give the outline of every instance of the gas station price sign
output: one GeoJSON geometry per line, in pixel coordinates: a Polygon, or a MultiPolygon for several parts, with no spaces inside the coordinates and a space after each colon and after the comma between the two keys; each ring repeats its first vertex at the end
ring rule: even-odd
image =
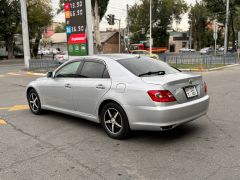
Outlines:
{"type": "Polygon", "coordinates": [[[87,41],[86,26],[87,28],[86,15],[86,5],[85,0],[65,0],[64,8],[65,12],[66,24],[66,29],[68,45],[68,51],[70,56],[83,56],[88,55],[87,41]]]}

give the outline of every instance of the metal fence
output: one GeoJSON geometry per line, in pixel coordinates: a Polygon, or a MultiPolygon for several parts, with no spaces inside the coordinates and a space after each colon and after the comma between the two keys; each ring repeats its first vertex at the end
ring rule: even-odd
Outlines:
{"type": "Polygon", "coordinates": [[[29,63],[29,69],[32,70],[46,71],[50,71],[60,66],[60,63],[56,61],[50,60],[34,59],[32,60],[30,60],[29,63]]]}
{"type": "Polygon", "coordinates": [[[182,53],[180,54],[162,54],[160,55],[160,59],[170,64],[200,64],[204,65],[219,64],[237,64],[239,63],[238,56],[235,54],[230,54],[225,56],[223,55],[216,56],[212,55],[204,55],[193,53],[182,53]]]}
{"type": "MultiPolygon", "coordinates": [[[[225,65],[234,64],[238,64],[239,62],[238,58],[236,54],[230,54],[226,56],[222,55],[217,56],[211,55],[203,55],[195,53],[184,53],[180,54],[162,54],[160,55],[160,59],[167,63],[179,65],[180,64],[190,64],[209,65],[222,65],[227,64],[225,65]]],[[[59,62],[52,60],[32,59],[34,60],[30,60],[30,70],[51,71],[56,68],[60,66],[59,62]]]]}

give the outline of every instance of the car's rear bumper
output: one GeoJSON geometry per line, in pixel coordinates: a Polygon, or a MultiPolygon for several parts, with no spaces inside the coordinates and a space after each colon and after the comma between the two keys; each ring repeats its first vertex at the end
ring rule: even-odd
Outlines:
{"type": "Polygon", "coordinates": [[[209,106],[209,96],[207,95],[200,99],[185,103],[171,106],[161,107],[130,106],[123,106],[128,116],[130,126],[132,130],[165,130],[173,128],[181,124],[191,121],[200,117],[206,114],[209,106]]]}

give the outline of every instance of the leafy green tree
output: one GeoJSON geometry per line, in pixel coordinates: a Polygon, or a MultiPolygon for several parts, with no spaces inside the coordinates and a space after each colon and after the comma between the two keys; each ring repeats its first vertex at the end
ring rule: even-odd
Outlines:
{"type": "MultiPolygon", "coordinates": [[[[227,39],[229,40],[227,41],[232,40],[233,51],[234,50],[236,50],[235,42],[236,40],[236,34],[238,30],[240,30],[238,25],[239,15],[240,1],[238,0],[230,0],[230,4],[229,25],[229,32],[228,36],[230,37],[230,36],[232,37],[227,39]]],[[[224,24],[225,24],[226,8],[226,1],[220,0],[203,0],[207,9],[209,10],[211,19],[216,19],[220,22],[224,24]]]]}
{"type": "Polygon", "coordinates": [[[47,27],[48,26],[52,23],[52,16],[53,18],[51,3],[50,5],[50,0],[40,0],[42,1],[36,0],[29,0],[28,3],[28,17],[29,27],[30,41],[31,39],[32,56],[36,57],[37,56],[38,48],[40,43],[41,37],[42,39],[42,34],[47,27]]]}
{"type": "MultiPolygon", "coordinates": [[[[172,28],[171,27],[172,23],[175,19],[178,23],[181,19],[181,15],[186,12],[188,8],[186,2],[183,0],[153,0],[152,3],[152,16],[153,34],[152,36],[154,40],[154,46],[168,46],[168,43],[169,35],[167,31],[172,28]]],[[[146,36],[149,32],[150,24],[149,20],[150,10],[149,6],[150,8],[149,0],[141,0],[141,4],[136,4],[129,9],[129,14],[130,30],[132,33],[141,30],[143,27],[145,30],[145,34],[146,36]]]]}
{"type": "Polygon", "coordinates": [[[64,23],[62,23],[58,25],[55,29],[55,33],[62,33],[66,32],[66,24],[64,23]]]}
{"type": "Polygon", "coordinates": [[[19,7],[20,5],[18,0],[11,0],[13,1],[7,0],[2,0],[0,4],[0,35],[3,39],[5,41],[5,45],[7,49],[8,53],[8,59],[12,59],[14,54],[14,34],[16,33],[18,26],[20,22],[20,11],[19,7]]]}
{"type": "MultiPolygon", "coordinates": [[[[37,55],[38,48],[40,41],[43,30],[44,31],[45,27],[51,24],[52,16],[52,11],[51,7],[50,2],[49,0],[28,0],[27,4],[28,8],[28,17],[29,29],[30,39],[32,51],[32,55],[35,56],[37,55]]],[[[20,27],[21,20],[20,5],[19,0],[2,0],[0,4],[0,32],[1,32],[0,36],[2,36],[5,42],[8,52],[8,59],[12,59],[13,58],[14,50],[14,34],[17,33],[21,33],[21,25],[20,27]]]]}
{"type": "MultiPolygon", "coordinates": [[[[100,23],[105,14],[107,10],[107,7],[109,3],[109,0],[91,0],[92,10],[93,26],[94,32],[94,36],[96,43],[98,52],[102,52],[103,49],[102,48],[100,33],[100,23]]],[[[63,11],[64,4],[65,0],[60,0],[59,4],[59,8],[58,13],[63,11]]]]}
{"type": "Polygon", "coordinates": [[[190,19],[189,23],[191,27],[190,28],[192,32],[193,42],[194,48],[199,50],[200,49],[204,47],[208,46],[208,42],[206,42],[206,36],[208,32],[208,25],[207,27],[209,20],[208,21],[209,13],[207,9],[203,3],[201,2],[197,2],[193,7],[192,5],[190,11],[189,15],[189,19],[190,19]]]}

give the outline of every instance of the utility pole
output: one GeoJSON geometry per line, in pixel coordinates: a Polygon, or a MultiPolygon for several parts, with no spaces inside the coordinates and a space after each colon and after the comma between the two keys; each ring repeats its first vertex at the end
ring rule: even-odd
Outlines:
{"type": "Polygon", "coordinates": [[[86,15],[87,25],[88,41],[88,53],[89,55],[93,55],[94,54],[93,45],[93,38],[92,23],[92,14],[91,1],[87,0],[85,1],[86,3],[86,15]]]}
{"type": "Polygon", "coordinates": [[[213,35],[215,43],[215,57],[217,54],[217,45],[218,33],[218,29],[217,20],[215,20],[214,23],[214,31],[213,35]]]}
{"type": "Polygon", "coordinates": [[[121,19],[119,19],[119,53],[121,53],[121,19]]]}
{"type": "Polygon", "coordinates": [[[228,43],[228,31],[229,17],[229,0],[226,0],[226,18],[225,29],[225,33],[224,48],[224,55],[228,54],[227,53],[228,43]]]}
{"type": "Polygon", "coordinates": [[[189,49],[192,49],[192,19],[191,22],[191,26],[190,24],[191,28],[190,26],[189,39],[189,49]]]}
{"type": "Polygon", "coordinates": [[[150,54],[152,54],[152,0],[150,0],[150,54]]]}
{"type": "Polygon", "coordinates": [[[130,37],[130,33],[129,20],[129,6],[127,3],[127,47],[129,50],[130,37]]]}
{"type": "Polygon", "coordinates": [[[22,27],[23,44],[24,50],[24,58],[25,68],[28,69],[29,69],[29,61],[31,57],[30,54],[29,36],[28,23],[27,14],[26,1],[27,0],[20,0],[21,7],[21,11],[22,27]]]}

